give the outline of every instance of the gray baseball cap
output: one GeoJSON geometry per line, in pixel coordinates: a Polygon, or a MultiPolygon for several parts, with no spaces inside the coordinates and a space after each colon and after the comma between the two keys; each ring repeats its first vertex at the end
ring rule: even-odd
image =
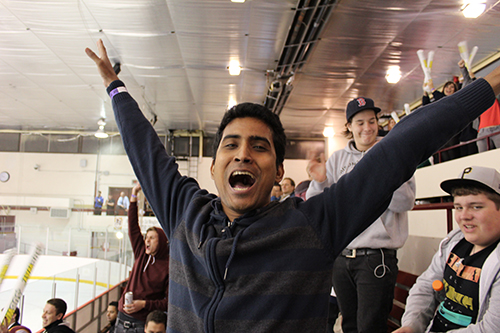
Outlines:
{"type": "Polygon", "coordinates": [[[496,169],[492,168],[476,166],[470,166],[472,167],[467,167],[459,174],[459,178],[446,180],[441,183],[440,186],[444,191],[450,194],[454,188],[466,185],[479,185],[487,188],[491,190],[500,195],[500,173],[496,169]]]}

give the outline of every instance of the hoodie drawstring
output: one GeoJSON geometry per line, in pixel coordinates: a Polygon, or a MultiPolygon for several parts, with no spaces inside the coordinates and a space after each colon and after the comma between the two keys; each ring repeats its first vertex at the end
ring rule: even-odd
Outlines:
{"type": "Polygon", "coordinates": [[[147,268],[151,259],[152,257],[153,259],[153,260],[151,264],[152,265],[154,265],[155,261],[155,257],[151,255],[149,255],[148,260],[143,270],[144,273],[147,268]]]}
{"type": "Polygon", "coordinates": [[[237,244],[241,235],[244,230],[245,229],[241,229],[237,234],[234,239],[230,255],[226,263],[225,267],[224,280],[226,279],[228,271],[228,269],[235,255],[236,251],[237,244]]]}

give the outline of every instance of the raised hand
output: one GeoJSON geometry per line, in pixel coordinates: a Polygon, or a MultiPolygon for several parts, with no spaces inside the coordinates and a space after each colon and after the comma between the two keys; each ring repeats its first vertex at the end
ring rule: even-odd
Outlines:
{"type": "Polygon", "coordinates": [[[318,158],[318,156],[311,157],[306,169],[308,173],[312,178],[314,180],[321,183],[327,179],[326,172],[326,162],[325,158],[324,153],[321,153],[318,158]]]}
{"type": "Polygon", "coordinates": [[[103,80],[104,86],[107,87],[114,81],[119,79],[118,78],[108,57],[106,49],[101,39],[97,43],[98,53],[99,51],[99,56],[94,53],[89,47],[85,49],[86,54],[96,63],[99,72],[103,80]]]}

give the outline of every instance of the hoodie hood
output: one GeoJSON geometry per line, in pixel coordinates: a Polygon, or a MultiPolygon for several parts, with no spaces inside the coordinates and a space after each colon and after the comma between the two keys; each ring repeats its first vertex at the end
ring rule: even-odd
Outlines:
{"type": "Polygon", "coordinates": [[[157,232],[159,239],[158,244],[158,248],[157,252],[153,257],[160,260],[169,258],[169,247],[168,240],[162,228],[154,227],[157,232]]]}

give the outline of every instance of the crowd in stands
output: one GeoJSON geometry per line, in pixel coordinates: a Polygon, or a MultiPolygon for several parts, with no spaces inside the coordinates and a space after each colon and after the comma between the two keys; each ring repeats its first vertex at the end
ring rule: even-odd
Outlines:
{"type": "MultiPolygon", "coordinates": [[[[345,109],[347,146],[326,158],[323,153],[310,159],[307,169],[310,178],[298,184],[285,174],[283,165],[286,137],[279,118],[263,106],[249,103],[238,104],[225,114],[216,136],[211,173],[219,193],[217,197],[199,188],[198,182],[179,175],[173,158],[167,154],[154,130],[113,70],[103,43],[98,41],[99,56],[87,48],[87,54],[95,62],[112,99],[120,129],[131,135],[122,135],[128,155],[140,182],[132,190],[130,201],[123,193],[115,205],[128,214],[129,234],[135,258],[129,280],[119,300],[108,305],[108,322],[102,333],[146,333],[214,331],[227,332],[302,332],[331,330],[340,310],[343,332],[387,332],[387,316],[392,307],[394,287],[398,270],[396,252],[408,238],[407,212],[413,207],[416,189],[413,174],[418,164],[441,147],[470,140],[463,128],[475,130],[474,120],[483,112],[477,123],[480,135],[496,128],[498,101],[493,93],[500,93],[500,67],[487,76],[459,90],[455,82],[445,84],[442,91],[433,90],[424,96],[426,108],[390,129],[395,133],[380,139],[376,102],[369,97],[358,97],[350,101],[345,109]],[[143,238],[138,222],[137,198],[143,187],[163,229],[150,227],[143,238]]],[[[462,331],[467,332],[500,332],[500,322],[496,309],[500,296],[496,291],[500,283],[500,174],[496,169],[472,166],[464,169],[459,176],[442,182],[440,187],[453,197],[459,229],[450,233],[442,243],[431,264],[412,288],[399,333],[462,331]],[[436,278],[446,286],[443,293],[435,293],[431,284],[436,278]]],[[[63,320],[67,305],[62,299],[50,299],[45,306],[42,318],[46,333],[73,333],[63,320]]],[[[99,192],[94,209],[103,210],[103,198],[99,192]]],[[[21,325],[14,318],[15,326],[1,326],[2,333],[21,325]]]]}

